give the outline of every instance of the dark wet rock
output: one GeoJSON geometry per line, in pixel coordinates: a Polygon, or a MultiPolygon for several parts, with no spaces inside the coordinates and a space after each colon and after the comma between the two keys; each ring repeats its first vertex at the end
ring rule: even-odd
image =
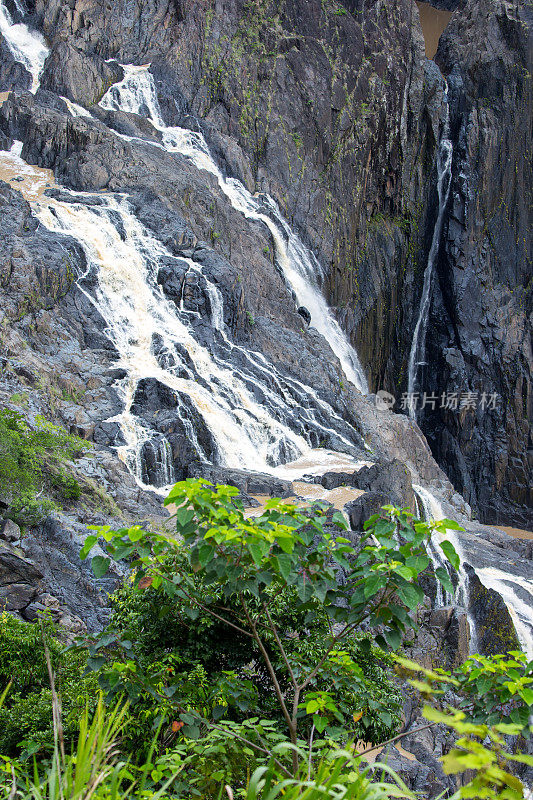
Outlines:
{"type": "MultiPolygon", "coordinates": [[[[24,555],[38,564],[41,576],[41,585],[74,615],[81,617],[90,631],[101,629],[108,618],[107,598],[109,593],[115,589],[120,579],[120,574],[112,568],[105,578],[95,579],[89,559],[85,561],[80,561],[79,554],[88,533],[86,527],[67,517],[61,516],[48,518],[42,525],[28,533],[23,540],[24,555]]],[[[93,551],[92,555],[103,554],[99,548],[93,551]]]]}
{"type": "Polygon", "coordinates": [[[0,521],[0,538],[6,540],[11,543],[19,541],[21,537],[21,531],[19,527],[16,523],[9,519],[4,519],[6,520],[0,521]]]}
{"type": "Polygon", "coordinates": [[[311,315],[309,311],[306,307],[302,306],[301,306],[297,309],[297,313],[303,318],[308,326],[311,322],[311,315]]]}
{"type": "Polygon", "coordinates": [[[0,149],[1,151],[5,151],[10,149],[12,145],[12,140],[7,136],[4,133],[0,132],[0,149]]]}
{"type": "Polygon", "coordinates": [[[343,486],[356,486],[355,482],[357,473],[333,472],[327,472],[322,475],[312,478],[312,482],[322,485],[325,489],[330,490],[343,486]]]}
{"type": "Polygon", "coordinates": [[[454,153],[452,184],[429,332],[424,384],[434,392],[478,393],[474,404],[461,410],[438,409],[423,416],[420,422],[438,461],[483,521],[531,529],[533,521],[531,414],[533,391],[533,361],[531,353],[531,234],[531,160],[528,153],[532,114],[528,73],[532,68],[532,10],[527,5],[471,0],[460,14],[454,16],[442,37],[436,59],[448,80],[454,153]]]}
{"type": "Polygon", "coordinates": [[[294,495],[291,482],[266,474],[222,467],[214,467],[208,464],[194,463],[188,467],[188,477],[202,477],[214,484],[226,484],[234,486],[248,495],[267,495],[285,498],[294,495]]]}
{"type": "Polygon", "coordinates": [[[435,629],[442,646],[440,657],[441,662],[446,669],[452,669],[462,664],[469,657],[471,636],[466,610],[452,606],[446,606],[433,609],[429,618],[429,626],[435,629]]]}
{"type": "Polygon", "coordinates": [[[363,525],[371,516],[380,512],[381,508],[389,502],[389,498],[386,494],[374,492],[366,492],[366,493],[345,505],[344,509],[348,516],[350,524],[350,528],[354,531],[359,531],[363,530],[363,525]]]}
{"type": "MultiPolygon", "coordinates": [[[[215,460],[217,452],[216,443],[204,420],[187,395],[172,390],[154,378],[139,380],[135,393],[131,411],[152,428],[155,440],[152,444],[148,442],[141,453],[146,477],[154,478],[159,474],[153,485],[162,486],[162,474],[158,472],[163,462],[161,447],[166,447],[163,440],[167,441],[170,447],[170,457],[174,472],[174,480],[181,480],[185,477],[189,463],[198,458],[215,460]]],[[[163,483],[169,483],[168,478],[163,483]]]]}
{"type": "Polygon", "coordinates": [[[2,92],[14,89],[30,89],[32,82],[32,77],[28,70],[20,63],[16,61],[2,34],[0,34],[0,91],[2,92]]]}
{"type": "Polygon", "coordinates": [[[39,581],[42,577],[41,571],[31,559],[26,557],[24,551],[11,545],[6,541],[0,541],[0,586],[6,587],[12,584],[24,584],[31,585],[39,581]]]}
{"type": "Polygon", "coordinates": [[[92,434],[92,439],[96,444],[107,447],[116,447],[125,444],[125,439],[119,424],[116,422],[108,422],[104,421],[96,424],[92,434]]]}
{"type": "Polygon", "coordinates": [[[44,89],[63,96],[83,106],[89,106],[98,102],[110,85],[121,80],[124,74],[122,69],[117,62],[107,63],[101,56],[94,54],[88,55],[67,42],[60,42],[52,51],[46,62],[41,78],[41,85],[44,89]]]}
{"type": "Polygon", "coordinates": [[[313,480],[328,489],[332,489],[345,485],[360,489],[365,492],[382,494],[389,498],[386,502],[402,507],[415,509],[415,503],[410,474],[403,463],[396,459],[389,462],[374,464],[370,466],[364,466],[358,471],[351,473],[340,473],[330,472],[318,477],[313,480]]]}
{"type": "Polygon", "coordinates": [[[157,282],[162,288],[165,295],[179,306],[182,294],[184,278],[185,274],[189,268],[189,264],[185,261],[181,259],[175,259],[175,260],[161,267],[158,272],[157,277],[157,282]]]}
{"type": "Polygon", "coordinates": [[[27,584],[11,583],[6,586],[0,586],[0,608],[9,611],[20,611],[28,606],[36,595],[37,591],[34,587],[27,584]]]}
{"type": "Polygon", "coordinates": [[[493,590],[485,587],[471,568],[469,568],[469,611],[476,625],[477,640],[477,646],[480,652],[487,655],[491,655],[508,652],[509,650],[520,649],[520,644],[514,629],[513,622],[508,610],[501,596],[493,590]]]}

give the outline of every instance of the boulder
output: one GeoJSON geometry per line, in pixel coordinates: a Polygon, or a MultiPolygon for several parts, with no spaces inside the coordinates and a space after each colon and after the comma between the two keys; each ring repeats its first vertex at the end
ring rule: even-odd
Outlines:
{"type": "Polygon", "coordinates": [[[250,495],[267,495],[285,498],[294,495],[291,482],[268,474],[213,466],[209,464],[193,463],[188,466],[188,477],[202,477],[214,484],[226,484],[234,486],[244,493],[250,495]]]}
{"type": "Polygon", "coordinates": [[[15,542],[21,539],[21,531],[18,525],[14,521],[7,519],[0,523],[0,538],[7,540],[9,542],[15,542]]]}
{"type": "Polygon", "coordinates": [[[4,609],[8,611],[20,611],[26,608],[37,594],[36,588],[27,584],[17,583],[11,583],[0,587],[0,609],[4,609]]]}
{"type": "Polygon", "coordinates": [[[350,524],[350,528],[354,531],[361,531],[365,522],[373,515],[380,512],[380,509],[389,502],[388,496],[382,493],[374,492],[366,492],[366,493],[345,505],[344,509],[348,516],[350,524]]]}

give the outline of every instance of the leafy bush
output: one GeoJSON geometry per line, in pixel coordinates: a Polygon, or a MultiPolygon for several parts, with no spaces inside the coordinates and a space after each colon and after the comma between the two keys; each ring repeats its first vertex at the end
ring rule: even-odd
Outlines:
{"type": "MultiPolygon", "coordinates": [[[[425,549],[433,528],[459,527],[450,520],[430,525],[414,520],[410,512],[387,506],[365,524],[365,532],[356,544],[340,534],[347,525],[339,512],[330,521],[320,507],[307,514],[279,500],[270,500],[262,516],[248,520],[235,497],[239,493],[234,487],[209,485],[203,478],[177,483],[165,502],[176,506],[177,537],[144,531],[138,526],[113,531],[107,526],[94,529],[107,541],[110,555],[117,559],[134,559],[136,586],[142,590],[150,588],[158,592],[162,603],[177,607],[185,627],[193,626],[195,639],[199,636],[198,622],[205,614],[212,618],[207,627],[225,626],[228,634],[248,643],[243,652],[254,652],[253,674],[275,699],[278,717],[283,718],[293,745],[297,745],[300,730],[346,736],[355,732],[346,726],[364,719],[368,726],[371,701],[380,707],[362,671],[349,650],[363,621],[370,635],[357,643],[362,651],[372,652],[372,640],[383,649],[399,647],[403,631],[415,626],[410,613],[424,597],[416,578],[430,565],[425,549]],[[306,638],[307,642],[294,645],[295,634],[306,638]],[[360,693],[369,709],[358,706],[360,693]],[[291,614],[296,623],[287,628],[291,614]]],[[[115,663],[103,678],[111,690],[127,689],[135,700],[143,691],[161,699],[161,705],[183,711],[183,675],[162,670],[141,676],[132,653],[136,645],[109,634],[91,646],[88,665],[98,670],[106,663],[101,649],[113,643],[122,647],[125,660],[115,663]]],[[[225,712],[230,700],[239,705],[234,686],[228,686],[223,702],[211,706],[215,723],[225,712]]],[[[199,726],[187,708],[180,716],[185,736],[198,737],[199,726]]],[[[98,555],[92,561],[96,576],[104,575],[110,560],[98,555]]],[[[99,536],[88,537],[81,555],[87,557],[99,536]]],[[[454,564],[458,557],[448,541],[441,548],[454,564]]],[[[393,715],[387,711],[379,717],[382,726],[393,725],[393,715]]],[[[436,576],[451,589],[449,574],[443,568],[436,576]]],[[[381,736],[377,726],[372,735],[381,736]]],[[[294,759],[293,772],[299,768],[294,759]]]]}
{"type": "Polygon", "coordinates": [[[66,460],[74,458],[90,446],[88,442],[69,434],[63,429],[53,425],[40,416],[36,418],[35,428],[31,427],[21,414],[7,409],[0,409],[0,485],[3,499],[8,505],[7,516],[23,526],[36,524],[52,511],[59,508],[62,501],[79,499],[81,489],[76,479],[66,472],[64,465],[66,460]]]}
{"type": "MultiPolygon", "coordinates": [[[[110,629],[119,639],[132,643],[126,654],[143,673],[160,674],[160,689],[171,683],[179,686],[175,693],[187,710],[194,709],[209,719],[221,715],[243,722],[251,712],[265,718],[282,720],[278,704],[261,660],[261,654],[253,639],[240,635],[201,608],[192,623],[190,615],[194,607],[188,600],[178,604],[167,600],[151,587],[146,589],[127,583],[116,592],[112,599],[114,611],[110,629]]],[[[351,728],[353,735],[370,742],[379,742],[390,737],[400,721],[401,699],[388,656],[378,648],[369,646],[368,636],[354,632],[344,643],[342,652],[330,654],[319,674],[310,684],[310,691],[334,691],[344,724],[351,728]],[[359,716],[356,724],[353,719],[354,711],[359,716]]],[[[323,653],[324,638],[329,634],[327,618],[315,601],[303,612],[299,612],[295,587],[286,587],[277,594],[270,590],[270,613],[277,628],[283,632],[284,645],[290,658],[313,664],[323,653]],[[305,621],[305,617],[312,607],[316,614],[311,628],[305,621]]],[[[146,694],[136,698],[131,713],[142,715],[139,706],[144,708],[139,735],[153,708],[152,720],[162,712],[163,705],[146,694]]],[[[274,641],[266,635],[266,646],[284,687],[288,684],[289,677],[285,664],[277,655],[274,641]]],[[[222,604],[221,594],[204,586],[202,590],[203,604],[222,604]]],[[[116,666],[102,673],[101,686],[109,690],[116,674],[116,666]]],[[[124,689],[126,675],[122,672],[122,680],[114,684],[115,692],[124,689]]],[[[173,567],[161,565],[167,575],[173,567]]],[[[196,575],[196,583],[200,589],[201,578],[196,575]]],[[[172,705],[168,703],[168,715],[172,714],[172,705]]],[[[344,736],[344,726],[337,733],[344,736]]]]}
{"type": "Polygon", "coordinates": [[[427,698],[438,699],[445,696],[451,689],[460,700],[458,708],[459,712],[467,711],[469,723],[485,725],[510,724],[518,727],[521,735],[528,737],[533,731],[529,724],[533,710],[533,660],[529,661],[525,653],[518,651],[512,651],[505,655],[496,655],[490,656],[474,655],[467,659],[461,666],[450,672],[438,668],[433,670],[422,667],[414,662],[399,656],[394,657],[396,661],[407,674],[421,674],[422,679],[411,679],[410,683],[427,698]]]}
{"type": "Polygon", "coordinates": [[[53,746],[52,698],[43,640],[44,633],[62,701],[66,739],[76,735],[79,718],[88,701],[91,708],[97,684],[92,675],[82,679],[86,658],[82,653],[64,652],[64,645],[54,637],[53,624],[48,621],[42,626],[24,623],[5,612],[0,615],[0,692],[10,683],[10,689],[0,713],[0,752],[10,755],[20,751],[21,742],[32,751],[39,749],[49,752],[53,746]]]}

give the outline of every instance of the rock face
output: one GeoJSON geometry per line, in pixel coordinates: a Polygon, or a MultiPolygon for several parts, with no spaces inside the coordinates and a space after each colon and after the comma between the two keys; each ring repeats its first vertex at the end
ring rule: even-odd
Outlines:
{"type": "Polygon", "coordinates": [[[532,491],[533,445],[531,422],[533,414],[533,359],[531,345],[532,296],[531,287],[531,222],[532,34],[533,11],[526,3],[471,0],[444,32],[436,59],[448,81],[454,149],[453,177],[428,337],[428,353],[425,383],[437,394],[453,391],[487,396],[489,402],[460,410],[444,409],[429,413],[420,421],[437,459],[482,520],[531,528],[533,499],[532,491]],[[490,401],[491,394],[497,395],[494,409],[490,401]]]}
{"type": "MultiPolygon", "coordinates": [[[[0,108],[1,147],[21,140],[24,160],[51,170],[61,187],[48,192],[53,233],[12,184],[0,183],[0,212],[5,235],[0,246],[3,403],[23,391],[34,413],[42,413],[96,444],[97,462],[92,476],[124,511],[155,513],[157,504],[116,457],[134,428],[144,431],[135,459],[128,462],[141,484],[157,486],[198,473],[235,480],[243,492],[290,492],[284,482],[230,471],[204,412],[224,381],[206,379],[189,339],[169,345],[161,325],[153,330],[145,353],[151,367],[129,384],[132,370],[111,319],[116,310],[101,303],[100,278],[89,248],[66,224],[53,227],[60,203],[68,220],[82,204],[85,224],[96,216],[114,229],[114,248],[132,239],[131,225],[139,225],[144,251],[157,252],[152,289],[217,366],[230,364],[239,390],[224,397],[238,425],[253,401],[275,417],[281,426],[311,444],[377,462],[352,484],[367,492],[349,510],[357,530],[371,510],[388,501],[416,509],[411,480],[440,487],[458,512],[465,506],[437,465],[419,428],[405,417],[380,410],[345,381],[340,363],[283,277],[278,248],[269,226],[244,216],[230,203],[213,171],[197,168],[185,152],[170,152],[146,102],[133,113],[97,106],[103,94],[126,74],[120,64],[149,64],[164,122],[201,132],[223,173],[238,178],[250,191],[270,193],[288,222],[317,256],[319,280],[336,316],[357,347],[372,388],[402,391],[435,214],[435,152],[446,114],[444,84],[437,65],[426,60],[416,5],[409,0],[378,4],[370,0],[290,0],[284,4],[232,2],[207,9],[204,2],[168,3],[37,0],[31,21],[44,31],[50,50],[36,95],[26,92],[32,79],[1,41],[1,88],[16,89],[0,108]],[[62,96],[89,109],[80,115],[62,96]],[[184,389],[194,381],[198,403],[184,389]],[[119,424],[126,404],[130,427],[119,424]],[[161,377],[171,369],[172,386],[161,377]]],[[[456,157],[428,342],[429,367],[422,378],[436,390],[486,388],[502,394],[502,411],[427,414],[419,419],[438,458],[472,505],[526,525],[531,358],[527,343],[529,294],[504,290],[504,282],[528,287],[521,239],[527,239],[524,142],[531,107],[526,78],[511,67],[516,50],[526,67],[528,13],[503,0],[492,17],[481,0],[468,0],[469,30],[452,21],[437,58],[448,79],[456,157]],[[511,165],[499,165],[493,131],[508,130],[511,165]],[[489,44],[502,58],[489,63],[489,44]],[[516,105],[520,126],[508,124],[516,105]],[[517,211],[504,219],[503,207],[517,211]]],[[[258,471],[295,458],[290,437],[282,437],[258,471]]],[[[262,419],[255,444],[272,435],[262,419]]],[[[333,474],[322,478],[331,486],[343,478],[333,474]]]]}

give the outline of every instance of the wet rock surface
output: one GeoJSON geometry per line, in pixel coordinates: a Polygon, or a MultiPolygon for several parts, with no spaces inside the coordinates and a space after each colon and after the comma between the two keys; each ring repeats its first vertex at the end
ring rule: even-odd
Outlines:
{"type": "Polygon", "coordinates": [[[533,13],[526,3],[508,2],[489,4],[483,0],[470,0],[458,18],[453,17],[442,38],[436,59],[448,80],[454,148],[453,176],[429,334],[425,383],[435,392],[476,393],[478,402],[470,407],[441,409],[423,416],[421,423],[435,455],[454,484],[478,513],[481,520],[531,529],[533,523],[532,470],[533,364],[531,348],[531,224],[530,207],[532,182],[530,150],[531,104],[532,33],[533,13]]]}
{"type": "MultiPolygon", "coordinates": [[[[469,651],[468,617],[475,619],[480,649],[488,653],[516,644],[511,617],[500,595],[483,584],[474,571],[497,569],[530,582],[533,544],[470,521],[469,502],[483,519],[530,526],[532,361],[529,343],[531,303],[528,201],[531,97],[527,82],[529,10],[513,0],[468,0],[443,37],[437,61],[448,80],[455,157],[452,187],[438,266],[423,382],[432,391],[487,391],[502,395],[498,409],[438,410],[418,418],[441,470],[420,428],[405,416],[377,409],[375,397],[364,398],[345,379],[339,362],[283,278],[273,237],[265,224],[247,219],[230,205],[213,174],[196,168],[188,157],[162,149],[162,133],[141,115],[96,107],[104,92],[124,75],[119,63],[150,64],[164,121],[203,133],[223,173],[238,178],[251,192],[268,192],[276,199],[285,218],[319,257],[322,289],[362,358],[372,390],[387,389],[398,398],[405,387],[407,362],[436,211],[435,154],[445,115],[443,81],[436,63],[427,62],[415,4],[345,0],[340,9],[319,0],[291,0],[282,6],[237,1],[207,13],[203,3],[73,1],[68,4],[37,0],[33,20],[44,32],[51,49],[37,94],[30,94],[31,77],[0,39],[0,91],[15,90],[0,108],[0,148],[18,139],[26,162],[51,169],[61,186],[47,195],[68,204],[82,191],[86,206],[103,209],[107,197],[123,195],[133,216],[164,250],[153,277],[160,298],[187,320],[196,340],[220,363],[230,358],[255,401],[272,410],[281,396],[286,404],[279,421],[317,448],[329,448],[375,463],[356,472],[330,471],[316,480],[327,490],[346,485],[365,492],[346,507],[354,537],[385,502],[417,510],[412,482],[431,486],[449,515],[468,528],[460,537],[470,582],[468,607],[437,606],[434,574],[423,576],[427,602],[419,611],[420,632],[411,653],[425,665],[457,666],[469,651]],[[93,118],[72,115],[61,95],[87,108],[93,118]],[[215,287],[222,300],[222,319],[215,324],[215,287]]],[[[100,508],[71,507],[21,536],[12,522],[2,521],[0,533],[0,605],[31,623],[46,611],[71,632],[100,630],[108,618],[107,595],[122,577],[118,570],[99,582],[78,556],[90,524],[117,524],[123,517],[164,522],[160,497],[145,489],[191,476],[236,485],[248,506],[252,495],[293,496],[292,483],[268,474],[227,468],[200,410],[180,388],[164,385],[157,370],[175,369],[176,381],[194,379],[200,391],[213,388],[197,373],[186,345],[169,349],[160,330],[152,333],[149,350],[157,366],[134,385],[129,412],[148,434],[139,451],[138,484],[119,456],[128,442],[118,420],[124,411],[128,374],[106,318],[97,308],[98,276],[76,238],[48,231],[13,183],[0,182],[0,403],[30,416],[40,413],[94,444],[94,453],[77,465],[100,508]]],[[[449,745],[439,730],[411,734],[402,750],[392,747],[383,755],[414,790],[431,799],[454,788],[436,760],[449,745]]],[[[420,726],[419,708],[406,708],[406,729],[420,726]]],[[[295,454],[287,444],[276,453],[277,464],[290,461],[295,454]]],[[[114,215],[120,242],[128,237],[122,218],[114,215]]],[[[455,0],[435,0],[434,6],[454,10],[455,0]]],[[[515,582],[513,590],[526,602],[528,591],[515,582]]]]}

